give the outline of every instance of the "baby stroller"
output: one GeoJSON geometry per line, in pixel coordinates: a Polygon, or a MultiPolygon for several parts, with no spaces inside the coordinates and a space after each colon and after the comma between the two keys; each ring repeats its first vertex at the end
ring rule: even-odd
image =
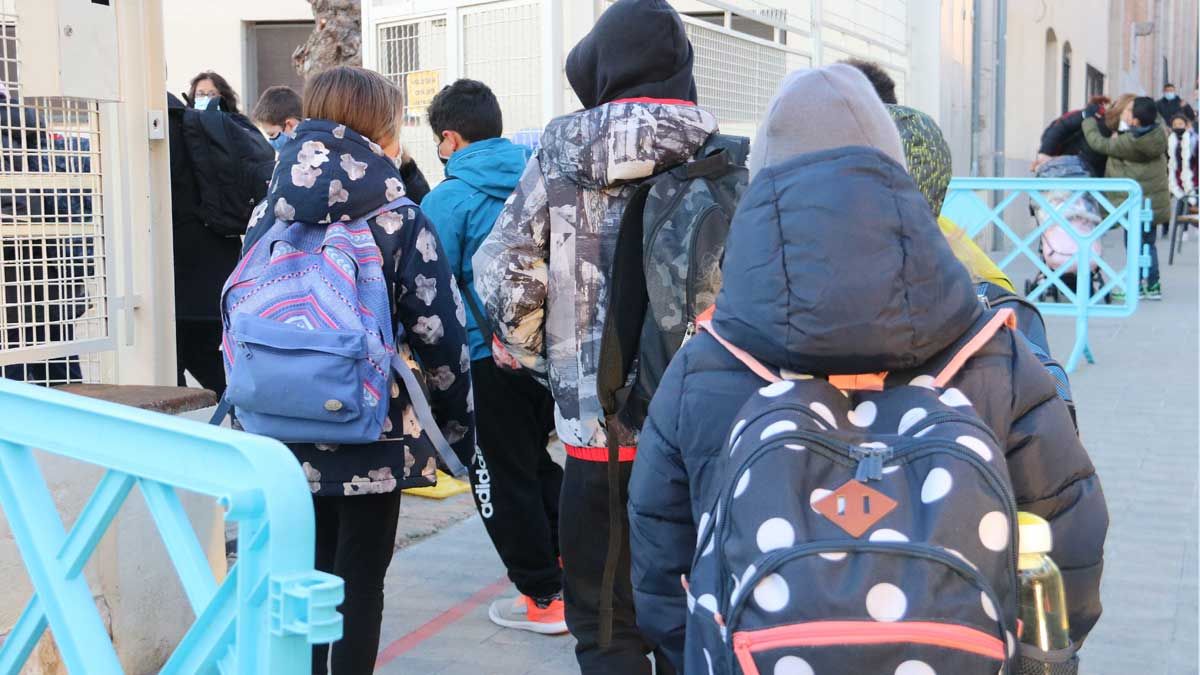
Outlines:
{"type": "MultiPolygon", "coordinates": [[[[1076,288],[1077,279],[1074,258],[1078,254],[1079,243],[1057,222],[1044,230],[1039,243],[1039,253],[1043,261],[1049,269],[1056,272],[1066,266],[1059,278],[1070,289],[1076,288]]],[[[1090,194],[1086,194],[1073,201],[1064,212],[1061,207],[1072,198],[1073,191],[1052,191],[1044,193],[1045,200],[1057,210],[1078,233],[1083,235],[1090,234],[1103,219],[1099,205],[1090,194]]],[[[1037,168],[1036,178],[1091,178],[1090,174],[1081,158],[1072,155],[1053,158],[1037,168]]],[[[1095,260],[1100,257],[1102,250],[1101,242],[1097,240],[1092,243],[1090,273],[1091,293],[1104,286],[1104,279],[1095,260]]],[[[1043,292],[1042,297],[1055,302],[1067,301],[1056,284],[1052,284],[1043,292]]],[[[1039,271],[1034,278],[1025,281],[1025,295],[1030,295],[1047,277],[1039,271]]],[[[1041,206],[1030,203],[1031,214],[1039,226],[1049,217],[1041,206]]]]}

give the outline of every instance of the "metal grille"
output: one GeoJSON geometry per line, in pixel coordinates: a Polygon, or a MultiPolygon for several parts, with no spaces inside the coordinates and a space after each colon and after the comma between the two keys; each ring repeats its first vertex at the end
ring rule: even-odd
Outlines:
{"type": "Polygon", "coordinates": [[[485,82],[495,92],[503,113],[505,134],[511,134],[521,130],[541,128],[543,122],[541,86],[540,2],[530,2],[477,11],[465,12],[462,17],[463,72],[465,77],[485,82]]]}
{"type": "Polygon", "coordinates": [[[4,310],[0,315],[0,363],[5,377],[47,384],[98,380],[101,376],[99,354],[78,355],[109,347],[107,268],[100,149],[100,115],[97,101],[60,98],[23,98],[20,78],[21,40],[17,33],[14,0],[0,0],[0,269],[4,310]]]}
{"type": "Polygon", "coordinates": [[[716,115],[723,128],[728,132],[731,125],[752,127],[757,125],[778,85],[789,69],[808,64],[807,59],[791,53],[781,45],[772,45],[747,37],[742,37],[689,18],[685,18],[685,28],[695,50],[694,72],[699,98],[699,104],[716,115]]]}
{"type": "MultiPolygon", "coordinates": [[[[408,94],[409,78],[415,73],[435,73],[440,85],[445,85],[447,47],[446,40],[446,18],[432,17],[402,23],[383,25],[378,28],[378,71],[397,84],[408,94]]],[[[437,157],[436,141],[427,120],[424,107],[414,107],[405,113],[402,142],[432,184],[443,179],[442,167],[437,157]]]]}

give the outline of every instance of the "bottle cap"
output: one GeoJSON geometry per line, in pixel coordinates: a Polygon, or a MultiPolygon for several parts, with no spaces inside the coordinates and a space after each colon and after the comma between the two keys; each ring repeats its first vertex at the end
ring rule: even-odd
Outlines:
{"type": "Polygon", "coordinates": [[[1048,553],[1052,550],[1052,533],[1048,522],[1035,514],[1024,512],[1018,512],[1018,525],[1019,535],[1018,550],[1021,555],[1031,554],[1048,553]]]}

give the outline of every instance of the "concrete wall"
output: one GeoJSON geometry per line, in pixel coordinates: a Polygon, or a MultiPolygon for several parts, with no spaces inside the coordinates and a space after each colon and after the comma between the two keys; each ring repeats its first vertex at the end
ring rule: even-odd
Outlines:
{"type": "MultiPolygon", "coordinates": [[[[1081,108],[1085,103],[1085,72],[1088,64],[1102,71],[1108,71],[1109,55],[1109,18],[1102,3],[1091,0],[1056,0],[1052,2],[1037,0],[1010,0],[1008,4],[1008,34],[1006,68],[1006,128],[1005,139],[1006,173],[1010,175],[1027,175],[1029,164],[1036,152],[1042,131],[1052,118],[1061,112],[1062,57],[1065,47],[1069,44],[1072,56],[1068,109],[1081,108]],[[1057,43],[1047,49],[1047,31],[1052,31],[1057,43]]],[[[1106,82],[1111,82],[1111,73],[1105,72],[1106,82]]]]}
{"type": "Polygon", "coordinates": [[[177,94],[186,90],[190,80],[196,73],[206,70],[216,71],[227,79],[242,99],[251,98],[247,93],[248,72],[252,59],[248,58],[249,45],[247,32],[248,24],[260,21],[312,21],[311,6],[304,0],[163,0],[167,70],[169,90],[177,94]]]}

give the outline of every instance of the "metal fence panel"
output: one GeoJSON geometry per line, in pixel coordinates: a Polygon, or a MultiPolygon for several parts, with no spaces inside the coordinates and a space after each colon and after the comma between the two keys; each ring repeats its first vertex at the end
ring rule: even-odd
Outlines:
{"type": "Polygon", "coordinates": [[[504,119],[504,135],[510,135],[525,129],[540,129],[544,124],[542,107],[541,78],[540,2],[523,2],[514,4],[493,4],[462,11],[462,76],[484,82],[492,89],[500,103],[504,119]]]}
{"type": "Polygon", "coordinates": [[[401,139],[405,147],[432,185],[443,178],[442,166],[437,157],[436,141],[428,124],[424,102],[415,100],[412,94],[417,88],[418,81],[433,82],[432,86],[435,91],[445,84],[447,65],[447,21],[444,15],[380,25],[375,32],[378,43],[378,71],[394,82],[406,93],[407,105],[401,139]]]}
{"type": "Polygon", "coordinates": [[[1138,184],[1128,179],[1054,178],[953,178],[941,212],[974,239],[990,229],[1013,247],[997,261],[997,265],[1015,279],[1023,268],[1033,274],[1025,285],[1026,295],[1044,315],[1070,316],[1076,318],[1076,337],[1072,352],[1065,365],[1068,372],[1074,371],[1081,357],[1094,364],[1087,337],[1089,317],[1128,317],[1136,310],[1141,269],[1148,263],[1148,250],[1142,251],[1141,234],[1151,221],[1151,212],[1138,184]],[[1091,229],[1071,223],[1075,208],[1083,200],[1095,200],[1101,219],[1091,229]],[[1074,243],[1074,251],[1060,251],[1056,265],[1047,260],[1046,242],[1052,229],[1074,243]],[[1105,235],[1115,231],[1124,247],[1120,252],[1104,254],[1105,235]],[[1031,215],[1019,223],[1013,215],[1026,211],[1032,204],[1046,216],[1040,223],[1031,215]],[[1124,301],[1113,302],[1113,290],[1123,290],[1124,301]],[[994,194],[994,205],[988,206],[985,193],[994,194]],[[1075,284],[1066,282],[1073,275],[1075,284]]]}
{"type": "Polygon", "coordinates": [[[343,601],[342,579],[312,569],[315,529],[311,496],[304,473],[287,447],[271,439],[21,383],[0,379],[0,408],[6,412],[0,424],[0,503],[36,592],[0,648],[0,675],[17,675],[43,632],[49,627],[66,667],[73,673],[122,673],[121,667],[81,571],[135,483],[144,496],[197,617],[160,672],[171,675],[220,672],[224,675],[290,675],[311,672],[311,644],[332,642],[341,637],[342,622],[336,608],[343,601]],[[218,586],[176,493],[177,488],[215,497],[239,527],[238,560],[218,586]],[[34,448],[108,469],[69,531],[65,528],[33,454],[34,448]]]}
{"type": "Polygon", "coordinates": [[[103,144],[100,105],[94,100],[62,98],[24,98],[20,73],[22,36],[17,34],[16,0],[0,0],[0,266],[4,311],[0,315],[0,363],[4,377],[48,384],[99,380],[99,351],[113,348],[109,324],[108,246],[103,195],[103,144]]]}

